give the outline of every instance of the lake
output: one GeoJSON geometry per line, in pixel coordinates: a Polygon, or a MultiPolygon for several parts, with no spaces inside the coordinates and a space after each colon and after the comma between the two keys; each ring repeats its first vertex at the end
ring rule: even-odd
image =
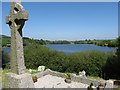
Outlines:
{"type": "Polygon", "coordinates": [[[113,47],[107,47],[99,46],[92,44],[49,44],[46,46],[54,50],[62,51],[66,53],[70,53],[82,51],[89,50],[94,50],[107,51],[113,51],[117,50],[113,47]]]}
{"type": "MultiPolygon", "coordinates": [[[[104,52],[109,51],[114,51],[117,49],[113,47],[107,47],[99,46],[92,44],[49,44],[46,46],[54,50],[62,51],[66,53],[70,53],[82,51],[89,50],[95,50],[106,51],[104,52]]],[[[7,48],[3,48],[4,51],[8,53],[10,52],[10,48],[8,46],[7,48]]]]}

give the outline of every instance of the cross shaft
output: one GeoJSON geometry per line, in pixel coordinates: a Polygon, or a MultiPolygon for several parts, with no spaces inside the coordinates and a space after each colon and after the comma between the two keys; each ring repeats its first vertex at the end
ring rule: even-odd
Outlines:
{"type": "Polygon", "coordinates": [[[6,17],[6,24],[9,24],[11,31],[11,53],[10,64],[12,72],[17,74],[21,74],[25,73],[25,68],[24,59],[23,46],[22,33],[22,29],[26,20],[28,20],[28,15],[27,11],[25,11],[21,4],[16,2],[11,2],[11,4],[10,15],[6,17]]]}

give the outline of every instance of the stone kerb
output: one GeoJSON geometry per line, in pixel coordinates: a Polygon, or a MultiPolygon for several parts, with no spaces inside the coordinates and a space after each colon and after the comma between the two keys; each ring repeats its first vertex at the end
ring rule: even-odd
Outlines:
{"type": "Polygon", "coordinates": [[[31,75],[33,76],[37,76],[39,79],[41,77],[49,74],[49,71],[47,69],[44,71],[39,72],[37,73],[31,75]]]}
{"type": "Polygon", "coordinates": [[[88,78],[82,78],[82,83],[90,85],[92,82],[94,86],[97,86],[101,83],[97,80],[88,78]]]}
{"type": "Polygon", "coordinates": [[[59,77],[66,78],[66,77],[65,73],[62,73],[50,70],[51,69],[47,69],[48,74],[59,77]]]}
{"type": "Polygon", "coordinates": [[[32,74],[32,76],[37,76],[39,79],[41,77],[49,74],[55,76],[65,78],[67,76],[63,73],[62,73],[50,70],[51,69],[47,69],[44,71],[42,71],[35,74],[32,74]]]}

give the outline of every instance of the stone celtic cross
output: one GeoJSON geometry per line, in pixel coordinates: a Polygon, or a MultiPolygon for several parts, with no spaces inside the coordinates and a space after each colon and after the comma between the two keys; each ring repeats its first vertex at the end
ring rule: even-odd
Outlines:
{"type": "Polygon", "coordinates": [[[25,68],[24,59],[23,44],[22,35],[22,29],[26,20],[28,20],[28,12],[25,10],[24,9],[20,2],[11,2],[10,15],[6,17],[6,23],[10,26],[11,32],[11,55],[10,64],[12,72],[18,74],[23,74],[25,73],[25,69],[27,68],[25,68]]]}

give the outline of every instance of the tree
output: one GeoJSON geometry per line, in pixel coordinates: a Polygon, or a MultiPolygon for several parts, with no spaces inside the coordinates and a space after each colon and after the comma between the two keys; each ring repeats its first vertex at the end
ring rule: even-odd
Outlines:
{"type": "Polygon", "coordinates": [[[117,42],[117,50],[115,55],[111,55],[109,56],[106,64],[104,68],[105,75],[105,79],[110,79],[108,78],[116,79],[120,79],[120,68],[119,70],[120,66],[120,37],[118,37],[117,42]]]}
{"type": "Polygon", "coordinates": [[[118,49],[117,47],[117,52],[116,53],[119,60],[120,62],[120,35],[117,40],[117,45],[118,49]]]}
{"type": "Polygon", "coordinates": [[[9,66],[9,62],[10,58],[7,52],[6,54],[3,50],[2,52],[2,66],[3,70],[5,68],[11,68],[9,66]]]}

